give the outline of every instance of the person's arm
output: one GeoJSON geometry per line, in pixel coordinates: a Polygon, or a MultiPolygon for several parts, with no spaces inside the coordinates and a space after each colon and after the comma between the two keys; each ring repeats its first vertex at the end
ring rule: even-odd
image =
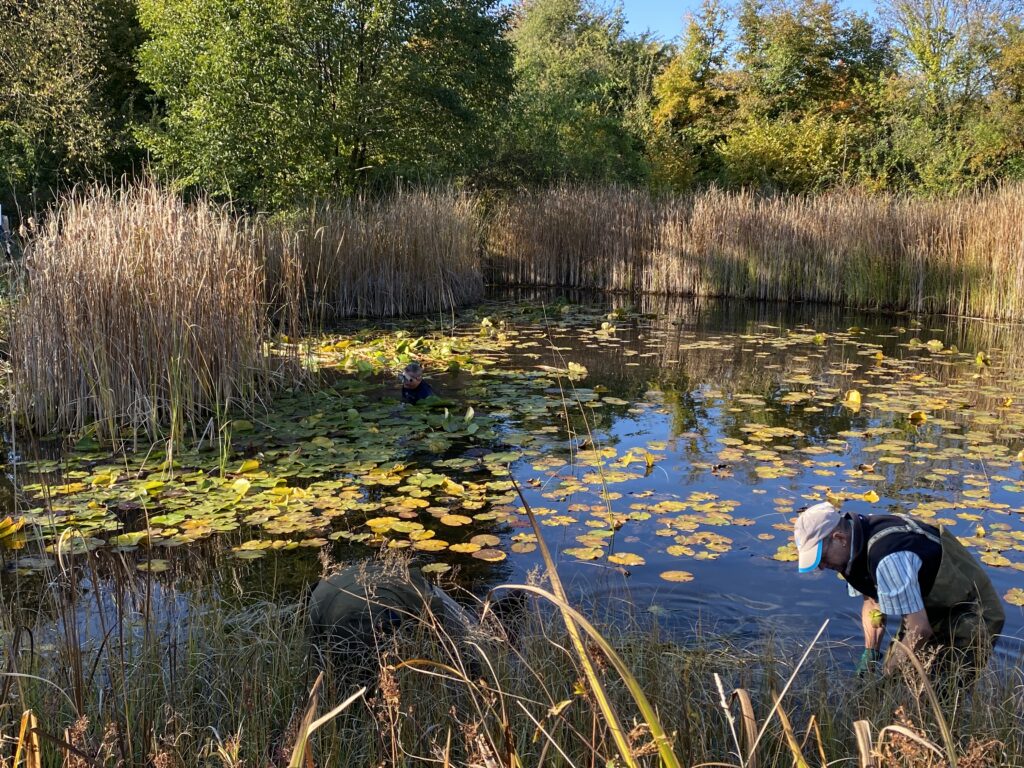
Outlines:
{"type": "MultiPolygon", "coordinates": [[[[903,617],[901,641],[915,652],[933,633],[926,612],[918,578],[922,563],[917,555],[908,551],[898,551],[883,558],[879,564],[876,573],[879,607],[886,615],[903,617]]],[[[897,649],[890,648],[884,668],[886,674],[891,673],[905,661],[904,654],[897,649]]]]}
{"type": "MultiPolygon", "coordinates": [[[[915,654],[934,633],[931,625],[928,619],[926,610],[921,610],[903,616],[903,632],[902,642],[915,654]]],[[[884,671],[888,675],[896,670],[905,660],[902,650],[892,648],[887,656],[884,671]]]]}
{"type": "Polygon", "coordinates": [[[870,672],[874,672],[881,657],[880,647],[885,631],[885,615],[879,608],[879,604],[872,598],[864,595],[861,616],[865,648],[854,671],[859,678],[870,672]]]}

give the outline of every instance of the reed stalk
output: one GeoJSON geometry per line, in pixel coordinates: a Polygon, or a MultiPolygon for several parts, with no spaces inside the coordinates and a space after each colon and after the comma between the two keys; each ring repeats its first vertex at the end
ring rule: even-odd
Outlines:
{"type": "Polygon", "coordinates": [[[1024,319],[1024,185],[1008,185],[996,190],[948,199],[933,200],[866,194],[851,189],[812,196],[767,196],[714,189],[683,196],[659,198],[643,192],[613,188],[564,187],[519,195],[501,205],[491,218],[487,234],[487,273],[492,282],[505,285],[541,285],[635,293],[831,303],[859,308],[941,313],[1011,320],[1024,319]]]}

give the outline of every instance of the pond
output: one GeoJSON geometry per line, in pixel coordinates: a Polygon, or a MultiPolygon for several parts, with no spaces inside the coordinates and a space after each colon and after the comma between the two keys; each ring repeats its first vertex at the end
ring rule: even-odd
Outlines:
{"type": "Polygon", "coordinates": [[[790,537],[796,510],[825,498],[859,513],[906,512],[950,528],[981,559],[1007,604],[1007,635],[1021,637],[1024,594],[1024,369],[1017,355],[1024,328],[968,320],[852,313],[829,307],[643,299],[638,307],[619,297],[555,298],[536,293],[502,297],[456,315],[390,324],[359,324],[279,349],[311,371],[307,385],[282,393],[266,410],[201,434],[186,447],[136,445],[116,457],[86,436],[63,449],[19,443],[8,470],[26,526],[19,532],[3,529],[6,592],[23,598],[62,558],[88,550],[125,560],[169,595],[207,579],[229,578],[248,590],[296,596],[317,576],[321,551],[343,561],[383,548],[409,552],[443,583],[451,579],[478,592],[503,581],[521,582],[541,561],[517,488],[532,507],[563,576],[585,603],[622,608],[681,628],[694,624],[752,639],[771,633],[810,639],[826,617],[832,639],[859,642],[859,606],[830,572],[798,577],[790,537]],[[421,360],[440,398],[414,406],[400,404],[393,372],[410,359],[421,360]]]}

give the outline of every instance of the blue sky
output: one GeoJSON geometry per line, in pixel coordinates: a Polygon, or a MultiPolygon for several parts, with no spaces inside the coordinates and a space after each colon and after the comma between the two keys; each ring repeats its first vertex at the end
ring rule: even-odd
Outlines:
{"type": "MultiPolygon", "coordinates": [[[[649,29],[658,34],[662,39],[670,40],[678,36],[682,29],[683,19],[686,14],[697,9],[701,0],[621,0],[628,23],[629,31],[636,33],[649,29]]],[[[875,7],[873,0],[846,0],[843,4],[853,10],[872,13],[875,7]]]]}

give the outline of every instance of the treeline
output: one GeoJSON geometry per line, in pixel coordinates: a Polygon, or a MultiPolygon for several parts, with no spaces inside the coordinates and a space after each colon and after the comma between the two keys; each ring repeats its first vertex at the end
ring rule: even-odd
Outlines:
{"type": "Polygon", "coordinates": [[[677,192],[708,185],[802,192],[841,186],[932,194],[954,193],[1024,176],[1024,0],[882,0],[872,16],[849,12],[832,0],[742,0],[736,5],[706,0],[673,43],[627,32],[622,10],[585,0],[524,0],[512,6],[493,0],[5,0],[0,10],[0,205],[38,211],[60,190],[83,181],[157,172],[190,189],[264,209],[282,209],[317,199],[413,183],[452,183],[480,188],[530,188],[562,182],[627,184],[677,192]]]}

